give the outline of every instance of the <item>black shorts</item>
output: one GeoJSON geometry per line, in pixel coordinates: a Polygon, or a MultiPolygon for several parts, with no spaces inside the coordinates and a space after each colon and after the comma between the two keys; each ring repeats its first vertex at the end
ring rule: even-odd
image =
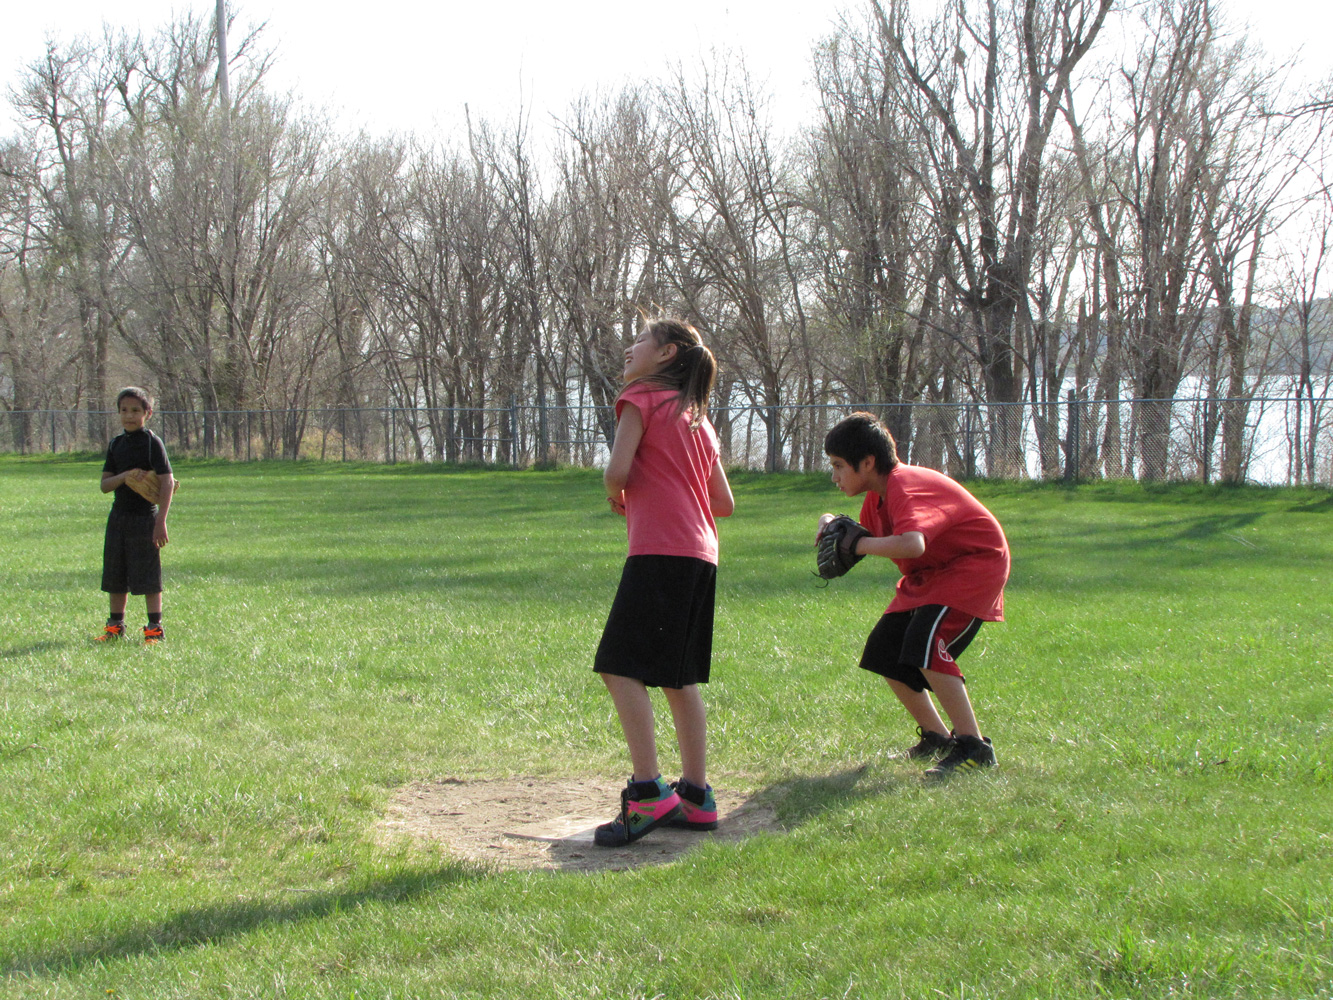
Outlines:
{"type": "Polygon", "coordinates": [[[654,555],[628,557],[593,664],[596,672],[636,679],[648,686],[678,689],[690,685],[707,683],[710,673],[717,566],[698,558],[654,555]]]}
{"type": "Polygon", "coordinates": [[[983,622],[966,613],[940,605],[928,605],[902,612],[886,613],[875,626],[866,642],[860,663],[861,668],[900,682],[915,691],[931,689],[925,670],[964,678],[954,659],[968,647],[983,622]]]}
{"type": "Polygon", "coordinates": [[[160,551],[153,541],[155,514],[126,514],[112,509],[108,519],[105,536],[101,590],[108,593],[142,595],[159,593],[163,590],[160,551]]]}

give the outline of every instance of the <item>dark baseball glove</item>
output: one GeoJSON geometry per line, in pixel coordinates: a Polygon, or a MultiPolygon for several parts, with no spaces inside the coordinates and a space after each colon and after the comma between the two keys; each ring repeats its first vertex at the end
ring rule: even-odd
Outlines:
{"type": "Polygon", "coordinates": [[[818,537],[816,544],[818,575],[827,581],[844,575],[864,557],[856,553],[856,545],[861,538],[869,536],[870,532],[849,516],[840,514],[827,524],[818,537]]]}

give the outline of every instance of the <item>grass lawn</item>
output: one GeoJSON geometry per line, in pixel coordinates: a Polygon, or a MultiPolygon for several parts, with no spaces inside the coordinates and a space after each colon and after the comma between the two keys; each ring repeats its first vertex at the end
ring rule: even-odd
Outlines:
{"type": "MultiPolygon", "coordinates": [[[[166,644],[93,644],[107,609],[98,589],[102,528],[110,501],[97,490],[101,459],[0,457],[0,506],[6,518],[0,581],[0,974],[0,997],[647,998],[1333,998],[1333,496],[1318,491],[1182,486],[977,484],[974,489],[1005,525],[1015,555],[1005,624],[985,627],[963,661],[979,716],[1001,759],[997,772],[924,787],[918,764],[888,757],[915,737],[883,683],[855,668],[861,645],[897,578],[891,564],[872,559],[823,590],[811,576],[816,515],[849,507],[823,476],[737,474],[737,514],[723,524],[713,682],[708,687],[712,781],[750,788],[776,808],[780,828],[738,841],[701,841],[681,862],[603,873],[501,871],[381,831],[387,802],[406,782],[450,778],[546,778],[555,804],[565,777],[604,776],[613,788],[629,770],[620,729],[590,662],[624,557],[624,523],[607,511],[596,471],[510,472],[371,465],[182,462],[166,562],[166,644]]],[[[674,755],[663,711],[662,761],[674,778],[674,755]]],[[[130,628],[142,626],[143,600],[131,598],[130,628]]]]}

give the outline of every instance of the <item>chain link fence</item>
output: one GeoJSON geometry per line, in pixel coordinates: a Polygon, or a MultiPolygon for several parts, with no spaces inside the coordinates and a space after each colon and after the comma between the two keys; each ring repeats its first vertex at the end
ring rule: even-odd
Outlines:
{"type": "MultiPolygon", "coordinates": [[[[729,468],[810,471],[827,467],[821,444],[829,427],[851,412],[864,409],[880,416],[893,431],[904,461],[936,468],[958,478],[1077,480],[1128,478],[1147,480],[1240,481],[1277,485],[1333,485],[1333,421],[1326,399],[1315,397],[1182,398],[1167,400],[1076,400],[1046,404],[853,404],[718,407],[710,410],[729,468]]],[[[151,426],[165,440],[175,460],[203,457],[243,461],[274,458],[372,462],[449,462],[518,467],[566,465],[596,468],[605,462],[615,419],[609,406],[541,407],[518,404],[499,408],[328,408],[228,411],[156,411],[151,426]]],[[[18,410],[0,413],[0,451],[26,454],[101,451],[120,427],[111,411],[18,410]]]]}

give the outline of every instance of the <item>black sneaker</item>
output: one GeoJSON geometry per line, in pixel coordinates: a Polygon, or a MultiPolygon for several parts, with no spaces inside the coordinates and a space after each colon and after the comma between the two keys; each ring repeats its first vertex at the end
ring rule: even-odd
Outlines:
{"type": "Polygon", "coordinates": [[[104,642],[120,639],[124,636],[125,630],[123,621],[108,620],[104,628],[103,633],[95,637],[95,641],[104,642]]]}
{"type": "Polygon", "coordinates": [[[926,779],[937,779],[946,778],[958,771],[992,767],[996,764],[996,756],[989,738],[979,738],[968,735],[954,736],[952,748],[944,758],[924,773],[926,779]]]}
{"type": "Polygon", "coordinates": [[[164,632],[163,627],[159,624],[149,624],[144,627],[143,632],[144,642],[151,645],[160,642],[164,639],[164,632]]]}
{"type": "Polygon", "coordinates": [[[918,726],[917,732],[921,740],[902,755],[909,759],[937,758],[944,755],[953,745],[953,736],[932,731],[927,731],[918,726]]]}

